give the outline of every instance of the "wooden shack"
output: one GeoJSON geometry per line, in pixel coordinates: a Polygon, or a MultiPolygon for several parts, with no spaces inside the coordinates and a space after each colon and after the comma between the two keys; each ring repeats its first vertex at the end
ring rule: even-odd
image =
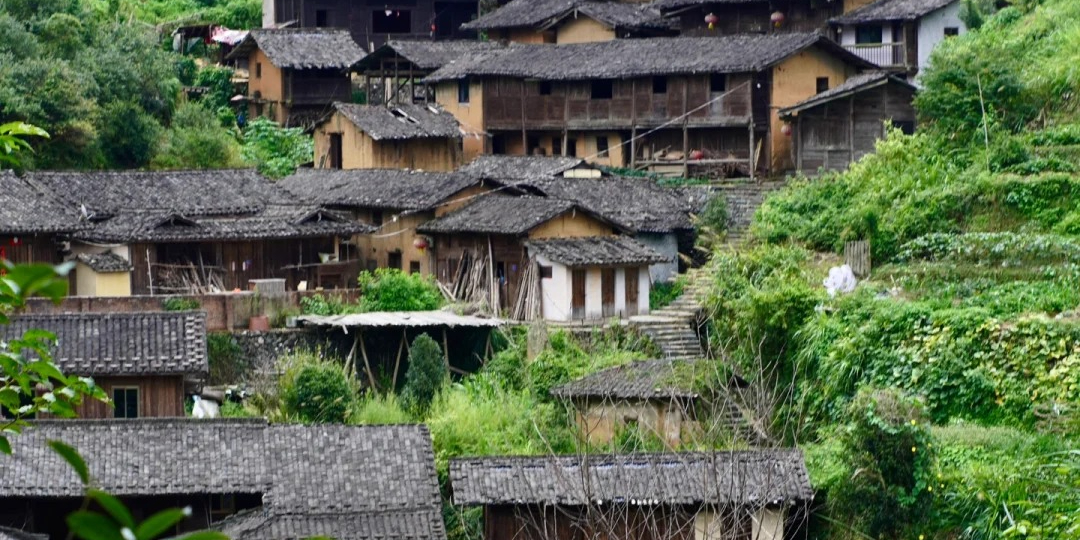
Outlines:
{"type": "Polygon", "coordinates": [[[778,131],[781,126],[775,109],[799,103],[824,88],[834,87],[870,64],[820,35],[796,32],[770,35],[742,35],[719,38],[655,38],[561,45],[513,47],[477,54],[440,69],[424,80],[435,86],[436,99],[464,124],[491,134],[491,153],[578,156],[594,164],[648,170],[675,175],[722,176],[776,174],[793,168],[787,141],[778,131]]]}
{"type": "Polygon", "coordinates": [[[492,540],[515,538],[526,540],[571,540],[575,538],[638,538],[650,540],[718,540],[727,539],[782,540],[787,533],[805,524],[807,506],[814,498],[802,454],[798,449],[696,452],[692,453],[624,454],[597,453],[580,455],[467,458],[450,460],[450,479],[453,501],[457,506],[483,506],[483,539],[492,540]]]}
{"type": "Polygon", "coordinates": [[[673,25],[662,17],[660,11],[643,1],[621,0],[514,0],[464,25],[462,29],[483,31],[492,39],[521,43],[577,43],[607,41],[614,39],[652,37],[677,34],[673,25]]]}
{"type": "Polygon", "coordinates": [[[186,395],[208,376],[205,312],[181,312],[76,313],[68,314],[33,314],[13,316],[9,324],[0,326],[0,339],[7,340],[18,338],[30,329],[45,330],[57,336],[51,352],[53,361],[65,375],[91,377],[113,402],[109,403],[87,399],[76,410],[79,419],[174,417],[185,416],[184,402],[186,395]]]}
{"type": "Polygon", "coordinates": [[[364,52],[354,41],[347,30],[324,28],[275,28],[254,30],[227,56],[228,60],[247,59],[249,73],[247,98],[250,118],[265,116],[283,125],[310,129],[329,112],[332,103],[340,101],[352,102],[352,86],[348,71],[349,67],[364,56],[364,52]]]}
{"type": "Polygon", "coordinates": [[[434,171],[451,171],[461,164],[461,128],[454,116],[434,104],[426,105],[405,104],[384,106],[334,103],[331,116],[316,126],[314,133],[316,168],[344,169],[371,168],[395,168],[434,171]]]}
{"type": "Polygon", "coordinates": [[[909,134],[915,130],[916,114],[913,104],[916,88],[902,78],[882,72],[857,75],[841,85],[798,104],[780,111],[781,119],[792,126],[793,152],[797,170],[810,175],[819,170],[842,170],[853,162],[874,151],[876,142],[883,138],[890,124],[909,134]]]}

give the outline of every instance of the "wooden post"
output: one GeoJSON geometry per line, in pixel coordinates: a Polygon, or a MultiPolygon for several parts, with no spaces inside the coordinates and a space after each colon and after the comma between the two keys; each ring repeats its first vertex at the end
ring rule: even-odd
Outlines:
{"type": "Polygon", "coordinates": [[[371,389],[378,390],[371,368],[363,339],[362,331],[358,331],[356,339],[359,341],[360,347],[364,362],[366,371],[371,389]]]}
{"type": "Polygon", "coordinates": [[[482,365],[486,364],[486,362],[493,355],[491,335],[492,330],[489,329],[487,334],[485,347],[485,351],[484,356],[482,360],[482,365]]]}
{"type": "Polygon", "coordinates": [[[405,330],[403,328],[403,334],[401,340],[399,344],[399,348],[396,356],[395,365],[393,373],[393,379],[392,383],[396,389],[396,382],[398,377],[401,360],[404,349],[406,345],[407,337],[405,330]]]}
{"type": "Polygon", "coordinates": [[[855,141],[854,127],[855,107],[855,98],[853,94],[849,99],[848,137],[849,151],[849,157],[848,164],[853,163],[855,158],[855,147],[854,149],[855,141]]]}
{"type": "Polygon", "coordinates": [[[636,103],[636,78],[632,79],[631,98],[631,134],[630,147],[631,157],[629,163],[631,169],[636,169],[636,156],[637,126],[636,103]]]}
{"type": "Polygon", "coordinates": [[[796,161],[797,171],[801,172],[803,168],[803,152],[801,136],[802,132],[802,116],[801,114],[796,117],[795,130],[795,143],[796,161]]]}
{"type": "Polygon", "coordinates": [[[443,344],[444,360],[448,371],[451,369],[449,359],[449,354],[447,330],[444,326],[442,330],[443,344]]]}
{"type": "Polygon", "coordinates": [[[359,333],[354,338],[354,342],[345,362],[345,367],[349,374],[350,378],[354,381],[356,380],[355,359],[358,345],[360,338],[359,333]]]}
{"type": "Polygon", "coordinates": [[[495,262],[493,256],[493,249],[490,235],[487,236],[488,256],[488,269],[489,285],[490,289],[489,294],[489,301],[491,304],[492,314],[499,314],[498,289],[495,280],[494,270],[495,262]]]}
{"type": "Polygon", "coordinates": [[[749,158],[749,170],[750,180],[752,183],[755,179],[756,170],[755,169],[756,161],[754,125],[753,119],[751,118],[749,129],[749,146],[748,150],[749,158]]]}
{"type": "Polygon", "coordinates": [[[564,157],[568,155],[568,131],[569,101],[570,94],[569,91],[564,89],[563,100],[564,98],[564,116],[562,124],[563,126],[562,155],[564,157]]]}
{"type": "Polygon", "coordinates": [[[690,82],[690,77],[686,77],[684,80],[683,89],[683,108],[682,106],[683,118],[683,178],[689,178],[688,167],[689,140],[688,135],[688,90],[690,82]]]}
{"type": "Polygon", "coordinates": [[[525,80],[520,80],[520,101],[521,133],[524,155],[530,155],[530,150],[528,146],[528,143],[526,127],[526,114],[525,110],[526,106],[525,102],[526,100],[525,88],[526,84],[525,80]]]}

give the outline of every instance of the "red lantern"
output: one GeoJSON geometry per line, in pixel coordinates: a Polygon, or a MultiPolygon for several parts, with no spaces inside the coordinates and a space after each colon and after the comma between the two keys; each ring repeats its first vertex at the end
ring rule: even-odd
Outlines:
{"type": "Polygon", "coordinates": [[[429,243],[426,237],[416,237],[413,241],[413,247],[417,249],[422,252],[429,247],[429,243]]]}
{"type": "Polygon", "coordinates": [[[704,158],[705,156],[704,152],[700,150],[692,150],[689,155],[689,158],[693,160],[700,160],[704,158]]]}
{"type": "Polygon", "coordinates": [[[778,28],[782,25],[785,20],[785,15],[779,11],[773,12],[770,17],[770,20],[775,27],[778,28]]]}
{"type": "Polygon", "coordinates": [[[709,13],[705,18],[705,22],[707,23],[709,31],[715,29],[715,24],[718,23],[719,19],[714,13],[709,13]]]}
{"type": "Polygon", "coordinates": [[[784,124],[783,124],[780,130],[783,135],[791,137],[790,136],[792,135],[793,131],[791,124],[786,123],[784,124]]]}
{"type": "Polygon", "coordinates": [[[431,33],[433,34],[435,33],[437,29],[436,24],[432,23],[430,27],[431,33]]]}

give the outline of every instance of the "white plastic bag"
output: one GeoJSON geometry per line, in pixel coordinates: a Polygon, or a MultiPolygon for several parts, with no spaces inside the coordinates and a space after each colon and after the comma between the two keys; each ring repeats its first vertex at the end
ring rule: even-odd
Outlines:
{"type": "Polygon", "coordinates": [[[208,418],[217,418],[219,415],[219,404],[210,400],[205,400],[197,395],[193,397],[194,401],[192,416],[199,419],[208,418]]]}
{"type": "Polygon", "coordinates": [[[823,281],[823,285],[825,286],[830,297],[834,297],[839,293],[844,294],[852,292],[857,285],[857,281],[851,268],[846,264],[838,267],[834,267],[829,270],[828,277],[823,281]]]}

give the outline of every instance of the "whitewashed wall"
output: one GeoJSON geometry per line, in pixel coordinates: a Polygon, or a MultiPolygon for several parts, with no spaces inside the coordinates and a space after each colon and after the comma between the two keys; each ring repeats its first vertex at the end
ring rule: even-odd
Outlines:
{"type": "Polygon", "coordinates": [[[639,233],[633,238],[668,258],[670,262],[659,263],[649,266],[649,272],[653,282],[665,282],[674,279],[678,272],[678,240],[675,233],[639,233]]]}
{"type": "Polygon", "coordinates": [[[958,0],[925,16],[919,21],[918,34],[918,64],[920,73],[928,66],[931,53],[938,44],[945,39],[944,30],[948,27],[958,27],[960,34],[964,34],[967,30],[965,25],[959,16],[962,3],[958,0]]]}

